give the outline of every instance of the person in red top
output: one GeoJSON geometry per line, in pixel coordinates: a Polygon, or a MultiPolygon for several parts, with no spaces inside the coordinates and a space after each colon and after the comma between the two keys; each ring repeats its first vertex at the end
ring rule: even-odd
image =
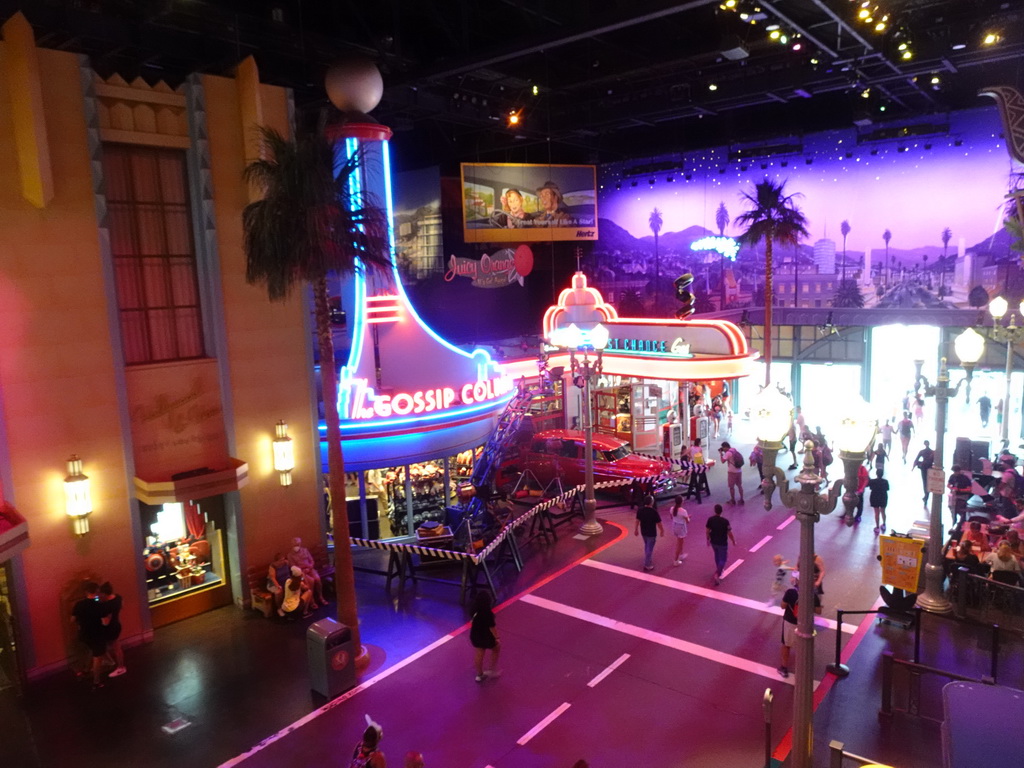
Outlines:
{"type": "Polygon", "coordinates": [[[862,516],[864,505],[864,492],[867,487],[870,478],[866,464],[862,463],[858,468],[855,510],[855,515],[847,516],[845,511],[839,518],[840,522],[846,521],[848,526],[852,526],[855,521],[859,522],[862,516]]]}

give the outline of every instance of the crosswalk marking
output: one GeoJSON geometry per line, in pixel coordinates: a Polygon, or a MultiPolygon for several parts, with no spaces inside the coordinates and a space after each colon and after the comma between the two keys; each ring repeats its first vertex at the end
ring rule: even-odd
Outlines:
{"type": "MultiPolygon", "coordinates": [[[[699,596],[718,600],[742,607],[775,615],[781,615],[781,610],[773,601],[768,603],[743,597],[682,582],[592,559],[582,561],[581,565],[674,589],[699,596]]],[[[815,615],[815,626],[824,629],[836,630],[838,625],[835,620],[815,615]]],[[[843,632],[852,635],[856,630],[855,626],[843,623],[843,632]]]]}
{"type": "Polygon", "coordinates": [[[795,685],[794,677],[780,678],[774,667],[749,660],[668,635],[540,597],[534,594],[529,594],[522,597],[520,601],[542,608],[667,647],[720,664],[771,679],[781,684],[795,685]]]}

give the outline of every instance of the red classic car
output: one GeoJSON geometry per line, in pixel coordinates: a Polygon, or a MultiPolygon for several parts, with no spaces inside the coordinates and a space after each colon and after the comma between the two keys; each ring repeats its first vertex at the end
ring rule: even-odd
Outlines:
{"type": "MultiPolygon", "coordinates": [[[[585,483],[585,435],[583,431],[557,429],[539,432],[533,435],[529,442],[521,447],[518,457],[513,457],[504,468],[506,472],[514,468],[524,472],[529,470],[544,487],[558,476],[566,489],[585,483]]],[[[594,482],[628,479],[653,479],[671,470],[667,461],[634,453],[627,442],[605,434],[593,433],[594,482]]],[[[624,486],[623,493],[627,492],[629,486],[624,486]]]]}

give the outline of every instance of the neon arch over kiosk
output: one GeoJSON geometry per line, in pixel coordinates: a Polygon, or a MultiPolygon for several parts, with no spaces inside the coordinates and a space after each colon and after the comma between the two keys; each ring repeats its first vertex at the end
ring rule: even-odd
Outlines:
{"type": "MultiPolygon", "coordinates": [[[[668,319],[619,317],[614,307],[606,303],[598,290],[588,286],[585,274],[577,271],[572,278],[571,287],[562,291],[556,304],[549,307],[543,318],[543,338],[549,340],[561,330],[573,325],[585,332],[601,323],[610,335],[603,354],[604,373],[628,377],[684,381],[730,379],[749,376],[758,354],[751,351],[742,330],[731,322],[717,319],[668,319]]],[[[569,366],[569,357],[566,351],[554,351],[550,364],[569,366]]]]}
{"type": "MultiPolygon", "coordinates": [[[[339,373],[339,407],[346,471],[353,471],[409,464],[450,455],[485,444],[495,426],[497,418],[513,395],[514,383],[509,373],[482,348],[468,353],[445,340],[422,321],[409,300],[394,265],[388,275],[360,266],[355,274],[344,279],[341,285],[342,306],[349,310],[349,354],[339,373]]],[[[360,165],[351,180],[352,190],[386,209],[390,243],[394,245],[392,192],[389,147],[390,130],[364,115],[363,122],[349,122],[328,128],[333,142],[343,144],[342,158],[361,153],[360,165]]],[[[322,463],[326,468],[326,439],[321,441],[322,463]]]]}

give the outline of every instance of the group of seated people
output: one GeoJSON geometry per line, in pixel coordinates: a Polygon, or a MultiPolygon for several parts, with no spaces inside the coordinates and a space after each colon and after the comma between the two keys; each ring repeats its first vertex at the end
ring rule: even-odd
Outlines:
{"type": "Polygon", "coordinates": [[[274,607],[280,617],[297,617],[308,618],[315,611],[318,602],[325,607],[329,603],[324,597],[321,577],[315,567],[315,560],[308,548],[303,546],[301,538],[297,537],[292,540],[292,545],[287,554],[280,552],[276,553],[268,569],[267,588],[274,598],[274,607]]]}

